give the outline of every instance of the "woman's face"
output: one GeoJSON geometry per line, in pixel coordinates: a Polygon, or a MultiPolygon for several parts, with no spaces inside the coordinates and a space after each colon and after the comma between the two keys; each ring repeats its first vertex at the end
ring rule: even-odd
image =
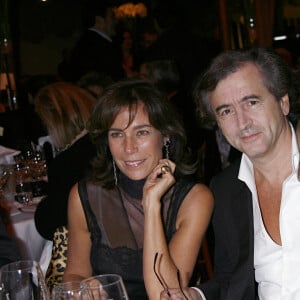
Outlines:
{"type": "Polygon", "coordinates": [[[161,133],[150,124],[148,114],[144,110],[142,104],[139,104],[136,115],[132,123],[128,127],[129,119],[129,112],[128,108],[122,108],[110,128],[108,134],[109,147],[114,160],[121,172],[131,179],[138,180],[146,178],[157,164],[162,157],[162,149],[165,139],[161,133]]]}

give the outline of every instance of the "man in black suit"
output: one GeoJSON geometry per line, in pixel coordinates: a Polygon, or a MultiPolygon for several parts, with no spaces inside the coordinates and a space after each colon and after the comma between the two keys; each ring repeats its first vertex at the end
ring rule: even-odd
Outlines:
{"type": "Polygon", "coordinates": [[[113,6],[105,1],[94,1],[89,5],[87,15],[93,19],[92,26],[85,30],[71,51],[58,66],[58,75],[64,80],[76,83],[82,78],[82,76],[93,72],[97,72],[111,77],[114,81],[124,78],[124,73],[122,67],[122,56],[121,49],[112,39],[115,33],[116,22],[113,11],[113,6]]]}
{"type": "MultiPolygon", "coordinates": [[[[300,95],[300,84],[298,78],[279,56],[273,52],[265,49],[252,49],[248,50],[234,50],[225,52],[216,57],[195,88],[195,94],[200,116],[214,116],[222,132],[229,143],[243,153],[241,159],[232,164],[221,173],[212,179],[211,186],[215,199],[215,210],[213,216],[213,225],[215,236],[214,277],[197,288],[185,289],[184,293],[191,299],[222,300],[230,300],[281,299],[289,300],[300,299],[300,245],[299,241],[300,229],[299,217],[300,209],[299,201],[300,195],[299,148],[295,130],[289,121],[290,105],[297,103],[300,95]]],[[[166,292],[162,293],[161,299],[187,299],[179,290],[169,290],[170,297],[166,292]]]]}

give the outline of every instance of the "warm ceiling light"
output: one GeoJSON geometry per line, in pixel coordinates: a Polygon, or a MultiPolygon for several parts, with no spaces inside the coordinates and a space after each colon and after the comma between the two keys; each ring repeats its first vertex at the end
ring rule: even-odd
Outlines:
{"type": "Polygon", "coordinates": [[[139,16],[140,17],[146,17],[147,15],[147,7],[142,3],[134,4],[130,2],[131,3],[126,3],[114,8],[114,12],[117,19],[126,18],[131,18],[139,16]]]}

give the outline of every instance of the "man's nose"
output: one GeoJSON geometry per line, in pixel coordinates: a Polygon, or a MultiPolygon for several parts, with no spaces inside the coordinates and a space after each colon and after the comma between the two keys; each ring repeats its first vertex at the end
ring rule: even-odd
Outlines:
{"type": "Polygon", "coordinates": [[[248,127],[252,122],[252,119],[249,113],[246,111],[242,109],[238,109],[236,112],[236,117],[239,129],[243,130],[244,129],[248,127]]]}

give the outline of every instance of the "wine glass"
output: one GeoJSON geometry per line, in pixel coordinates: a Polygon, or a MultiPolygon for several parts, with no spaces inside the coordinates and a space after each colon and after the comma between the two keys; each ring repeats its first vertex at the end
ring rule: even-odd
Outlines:
{"type": "Polygon", "coordinates": [[[44,153],[42,152],[44,151],[33,151],[28,158],[28,164],[32,178],[35,180],[41,180],[47,176],[47,165],[44,153]]]}
{"type": "Polygon", "coordinates": [[[101,300],[129,300],[125,286],[123,282],[122,277],[116,274],[102,274],[104,275],[99,275],[87,278],[81,282],[81,286],[86,288],[89,292],[90,296],[94,299],[101,300]]]}
{"type": "Polygon", "coordinates": [[[29,172],[32,180],[31,184],[32,188],[33,197],[38,197],[42,196],[46,194],[47,176],[47,170],[48,172],[46,160],[43,151],[34,151],[29,155],[27,160],[29,169],[29,172]]]}
{"type": "Polygon", "coordinates": [[[15,190],[16,188],[15,200],[20,203],[22,204],[29,205],[31,204],[33,199],[31,182],[31,178],[29,174],[29,169],[27,165],[23,163],[19,162],[15,164],[15,181],[16,185],[15,190]]]}
{"type": "Polygon", "coordinates": [[[35,261],[25,260],[14,262],[3,266],[0,270],[0,299],[3,300],[50,300],[49,292],[46,286],[43,274],[41,269],[39,263],[35,261]]]}
{"type": "Polygon", "coordinates": [[[4,189],[6,185],[10,174],[8,169],[3,165],[0,165],[0,196],[2,200],[4,197],[4,189]]]}
{"type": "Polygon", "coordinates": [[[69,281],[71,282],[59,283],[60,284],[54,286],[52,290],[52,295],[51,299],[54,300],[88,300],[92,299],[89,295],[88,290],[84,287],[80,285],[82,284],[78,281],[69,281]]]}

